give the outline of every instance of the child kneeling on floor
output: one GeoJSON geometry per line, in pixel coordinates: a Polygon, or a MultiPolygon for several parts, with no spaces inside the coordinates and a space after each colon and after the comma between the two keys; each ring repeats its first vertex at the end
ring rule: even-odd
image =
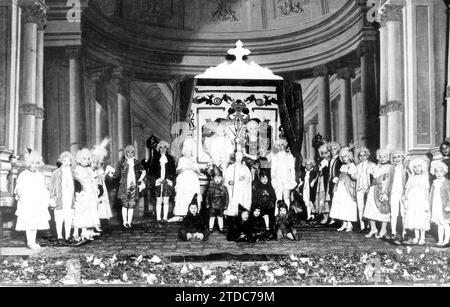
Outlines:
{"type": "Polygon", "coordinates": [[[288,208],[286,204],[283,200],[279,200],[277,203],[279,214],[276,218],[275,227],[275,231],[277,236],[277,240],[282,240],[280,239],[286,238],[290,240],[298,240],[297,233],[296,229],[293,227],[294,223],[292,218],[288,212],[288,208]]]}
{"type": "Polygon", "coordinates": [[[203,241],[207,241],[207,235],[206,224],[203,218],[199,213],[197,201],[197,195],[196,193],[189,206],[187,215],[185,217],[182,222],[181,227],[179,231],[179,238],[183,241],[199,240],[203,241]]]}

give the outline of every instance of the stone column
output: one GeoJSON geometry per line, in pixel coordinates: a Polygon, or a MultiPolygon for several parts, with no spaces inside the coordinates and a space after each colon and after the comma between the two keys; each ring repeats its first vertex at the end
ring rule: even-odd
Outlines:
{"type": "Polygon", "coordinates": [[[307,158],[307,135],[308,134],[304,133],[303,134],[302,150],[301,152],[302,156],[304,159],[307,158]]]}
{"type": "Polygon", "coordinates": [[[331,120],[330,97],[330,88],[328,70],[326,66],[319,66],[314,71],[314,76],[317,78],[318,82],[318,132],[322,135],[325,140],[330,141],[331,139],[331,120]]]}
{"type": "Polygon", "coordinates": [[[341,94],[342,98],[339,103],[338,110],[338,126],[339,130],[337,142],[341,144],[341,146],[346,146],[352,141],[353,137],[353,129],[352,108],[351,85],[351,79],[355,77],[354,71],[348,68],[342,68],[338,70],[337,76],[341,83],[341,94]]]}
{"type": "Polygon", "coordinates": [[[388,102],[388,80],[387,76],[388,66],[387,56],[388,58],[387,43],[387,30],[385,20],[381,18],[380,23],[380,115],[380,148],[386,149],[388,145],[388,121],[387,117],[386,106],[388,102]]]}
{"type": "Polygon", "coordinates": [[[403,5],[399,2],[390,0],[381,7],[382,17],[386,23],[387,39],[387,46],[385,50],[387,57],[387,106],[388,136],[388,148],[393,149],[404,149],[403,132],[404,128],[403,111],[404,96],[403,77],[403,62],[402,45],[403,41],[402,34],[402,13],[403,5]]]}
{"type": "Polygon", "coordinates": [[[81,58],[80,49],[76,47],[66,49],[66,55],[69,60],[69,96],[70,130],[70,150],[73,156],[77,151],[81,149],[82,145],[82,131],[83,127],[82,114],[82,99],[81,66],[81,58]]]}
{"type": "Polygon", "coordinates": [[[121,73],[119,77],[118,89],[117,100],[117,114],[118,146],[119,150],[124,148],[132,143],[131,124],[131,119],[130,96],[130,77],[123,73],[121,73]]]}
{"type": "Polygon", "coordinates": [[[376,113],[378,110],[377,106],[378,104],[376,92],[375,69],[375,46],[369,43],[363,43],[359,48],[358,52],[360,56],[361,64],[361,85],[362,103],[358,105],[359,111],[357,115],[358,117],[357,124],[358,122],[358,139],[354,141],[361,141],[361,146],[365,146],[373,150],[377,149],[378,145],[377,138],[378,131],[374,128],[378,126],[378,117],[376,113]]]}
{"type": "Polygon", "coordinates": [[[27,5],[27,6],[22,7],[23,21],[24,19],[23,39],[22,78],[22,89],[21,100],[19,110],[19,128],[19,153],[23,153],[27,147],[34,149],[35,143],[36,116],[38,112],[36,104],[37,59],[37,35],[38,25],[45,16],[45,12],[38,5],[27,5]]]}
{"type": "Polygon", "coordinates": [[[42,153],[43,122],[44,118],[44,79],[43,81],[44,73],[44,28],[45,24],[41,22],[38,24],[37,39],[37,52],[36,57],[37,57],[36,80],[36,106],[37,112],[35,120],[35,144],[34,148],[39,152],[42,153]]]}

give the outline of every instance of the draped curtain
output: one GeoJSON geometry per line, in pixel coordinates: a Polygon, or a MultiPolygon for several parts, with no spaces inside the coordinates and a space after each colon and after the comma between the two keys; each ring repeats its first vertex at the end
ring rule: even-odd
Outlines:
{"type": "Polygon", "coordinates": [[[301,153],[303,138],[303,133],[304,129],[303,124],[303,120],[304,116],[303,111],[303,102],[301,85],[297,83],[289,81],[284,81],[282,86],[280,86],[278,90],[279,100],[280,101],[279,106],[281,120],[284,133],[292,153],[296,159],[296,170],[299,170],[303,160],[301,153]]]}

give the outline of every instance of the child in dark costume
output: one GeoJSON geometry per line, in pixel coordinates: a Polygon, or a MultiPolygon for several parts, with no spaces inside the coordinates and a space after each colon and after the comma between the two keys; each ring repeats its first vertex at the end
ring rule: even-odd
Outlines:
{"type": "Polygon", "coordinates": [[[246,242],[251,242],[251,235],[252,231],[251,226],[249,219],[249,211],[243,206],[239,205],[239,215],[237,220],[232,224],[227,236],[227,241],[246,242]]]}
{"type": "Polygon", "coordinates": [[[223,230],[223,218],[224,212],[227,208],[229,200],[229,197],[227,189],[223,182],[222,173],[219,168],[215,166],[211,173],[212,180],[209,187],[207,192],[206,203],[207,208],[209,211],[209,229],[211,233],[213,230],[216,218],[218,222],[220,232],[224,231],[223,230]]]}
{"type": "Polygon", "coordinates": [[[261,170],[259,176],[255,176],[255,179],[253,187],[252,199],[252,203],[254,207],[259,206],[261,215],[264,220],[265,224],[265,229],[270,231],[270,221],[272,217],[273,219],[275,209],[276,197],[275,191],[271,184],[268,174],[263,170],[261,170]]]}
{"type": "Polygon", "coordinates": [[[268,236],[268,233],[267,233],[264,219],[261,214],[261,207],[257,205],[254,206],[251,216],[249,219],[250,221],[251,233],[250,238],[250,242],[254,242],[263,241],[267,240],[268,236]]]}
{"type": "Polygon", "coordinates": [[[197,195],[196,193],[189,206],[187,215],[184,218],[179,231],[179,238],[183,241],[188,241],[197,239],[198,240],[207,241],[207,234],[205,221],[198,211],[197,195]]]}
{"type": "Polygon", "coordinates": [[[275,231],[277,236],[277,240],[280,240],[284,238],[288,238],[290,240],[298,240],[296,229],[293,227],[294,225],[292,218],[288,212],[288,208],[286,204],[285,204],[283,200],[279,200],[277,203],[279,214],[276,218],[275,227],[275,231]]]}

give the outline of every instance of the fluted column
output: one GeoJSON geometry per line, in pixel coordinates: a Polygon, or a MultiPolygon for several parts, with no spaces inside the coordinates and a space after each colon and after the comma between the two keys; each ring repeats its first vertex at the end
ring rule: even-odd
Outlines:
{"type": "Polygon", "coordinates": [[[331,121],[330,98],[330,88],[328,70],[326,66],[319,66],[314,71],[314,75],[317,79],[318,85],[318,124],[317,131],[322,135],[325,140],[331,140],[331,121]]]}
{"type": "Polygon", "coordinates": [[[388,40],[386,24],[383,18],[380,22],[380,110],[379,114],[380,118],[380,148],[386,149],[388,145],[388,122],[386,108],[388,101],[388,80],[387,76],[388,66],[388,57],[387,42],[388,40]]]}
{"type": "Polygon", "coordinates": [[[352,108],[351,85],[351,79],[355,77],[354,71],[348,68],[340,68],[337,74],[338,79],[340,79],[341,93],[342,98],[338,106],[338,126],[339,130],[337,142],[346,147],[353,138],[353,129],[352,108]]]}
{"type": "Polygon", "coordinates": [[[308,137],[309,143],[307,144],[308,146],[308,151],[309,153],[307,157],[308,158],[314,159],[315,157],[315,149],[312,144],[315,136],[317,135],[317,127],[318,123],[316,120],[312,120],[309,124],[308,129],[308,137]]]}
{"type": "Polygon", "coordinates": [[[382,17],[386,23],[387,39],[387,46],[385,50],[387,53],[387,104],[386,108],[388,125],[388,148],[393,149],[404,149],[403,132],[404,128],[403,111],[404,105],[403,68],[402,37],[402,13],[403,5],[398,1],[389,1],[381,7],[382,17]]]}
{"type": "Polygon", "coordinates": [[[69,60],[69,95],[70,139],[70,150],[73,155],[75,155],[77,151],[81,149],[82,145],[82,131],[83,127],[82,114],[82,110],[81,65],[81,56],[79,48],[66,48],[66,55],[69,60]]]}
{"type": "Polygon", "coordinates": [[[131,119],[130,96],[130,77],[122,72],[121,72],[119,76],[118,90],[117,99],[117,114],[118,146],[119,150],[124,148],[132,142],[131,125],[131,119]]]}
{"type": "Polygon", "coordinates": [[[37,51],[36,58],[37,56],[36,79],[36,106],[38,111],[35,120],[35,144],[34,148],[39,152],[42,153],[43,122],[44,118],[44,79],[43,81],[44,73],[44,28],[45,24],[41,22],[38,24],[37,39],[37,51]]]}
{"type": "Polygon", "coordinates": [[[19,110],[19,152],[22,153],[27,148],[35,148],[36,120],[36,115],[40,116],[36,103],[37,59],[37,39],[38,25],[44,17],[45,13],[39,5],[27,5],[22,7],[22,13],[24,22],[23,37],[23,42],[24,46],[23,50],[22,67],[22,82],[21,86],[22,90],[21,99],[19,110]]]}
{"type": "Polygon", "coordinates": [[[375,46],[369,43],[360,44],[358,51],[361,63],[361,87],[362,101],[358,106],[357,120],[358,128],[358,137],[356,141],[360,141],[360,146],[365,146],[372,149],[376,149],[378,146],[377,137],[378,131],[374,129],[378,126],[378,117],[376,113],[378,110],[377,106],[378,104],[376,92],[375,69],[375,46]]]}

